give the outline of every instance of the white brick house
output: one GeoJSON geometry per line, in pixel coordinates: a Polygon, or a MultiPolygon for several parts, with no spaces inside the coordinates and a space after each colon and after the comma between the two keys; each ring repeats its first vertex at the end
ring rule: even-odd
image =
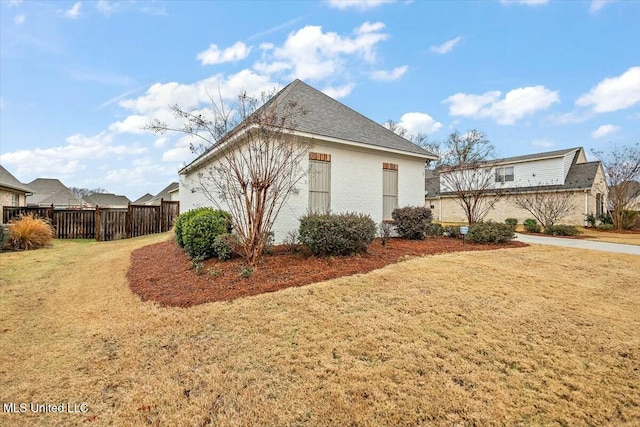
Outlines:
{"type": "MultiPolygon", "coordinates": [[[[534,192],[571,192],[573,209],[568,215],[560,220],[561,223],[580,226],[585,225],[585,214],[600,214],[606,211],[608,192],[601,163],[597,161],[588,162],[583,147],[567,149],[500,159],[491,162],[491,176],[495,186],[506,191],[504,195],[484,219],[502,222],[507,218],[517,218],[519,223],[533,216],[527,211],[514,204],[515,193],[534,192]]],[[[433,210],[434,220],[445,222],[466,222],[466,215],[457,202],[457,197],[446,185],[447,180],[437,172],[427,171],[425,183],[425,205],[433,210]]]]}
{"type": "MultiPolygon", "coordinates": [[[[294,101],[305,110],[305,114],[297,118],[294,134],[309,144],[309,154],[302,166],[308,173],[298,185],[296,194],[291,194],[275,221],[273,229],[276,242],[282,241],[288,232],[299,227],[299,218],[309,211],[354,212],[369,214],[376,223],[390,219],[392,208],[411,205],[420,207],[424,202],[425,161],[437,158],[432,154],[299,80],[295,80],[273,97],[280,103],[294,101]]],[[[201,191],[193,191],[198,185],[197,173],[217,160],[214,151],[208,151],[180,170],[180,186],[181,212],[203,206],[215,206],[201,191]]]]}

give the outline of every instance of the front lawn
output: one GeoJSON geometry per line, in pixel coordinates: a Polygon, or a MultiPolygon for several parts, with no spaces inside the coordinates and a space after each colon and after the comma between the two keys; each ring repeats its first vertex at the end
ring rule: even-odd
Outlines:
{"type": "Polygon", "coordinates": [[[185,308],[166,307],[143,301],[130,290],[126,276],[133,250],[171,238],[166,234],[112,242],[84,244],[56,241],[52,249],[0,254],[0,394],[2,402],[87,403],[89,412],[69,414],[48,413],[0,414],[0,425],[315,425],[640,425],[640,286],[638,256],[544,246],[444,254],[406,260],[373,272],[265,294],[185,308]]]}

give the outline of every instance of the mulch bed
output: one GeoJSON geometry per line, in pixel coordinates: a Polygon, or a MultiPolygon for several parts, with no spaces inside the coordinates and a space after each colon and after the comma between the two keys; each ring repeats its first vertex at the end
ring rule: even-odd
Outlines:
{"type": "Polygon", "coordinates": [[[430,238],[424,241],[411,241],[399,239],[391,239],[384,248],[378,238],[371,244],[367,253],[348,257],[316,257],[303,252],[295,253],[288,252],[284,246],[276,246],[270,255],[264,257],[248,278],[241,276],[242,271],[248,267],[240,257],[222,261],[215,259],[204,261],[198,275],[186,253],[172,240],[151,245],[138,249],[132,253],[132,263],[127,275],[131,289],[144,301],[151,300],[163,306],[187,307],[210,302],[231,300],[246,296],[277,291],[284,288],[301,286],[339,277],[368,272],[396,262],[405,257],[428,255],[452,252],[487,250],[524,247],[524,243],[514,241],[501,245],[464,244],[461,240],[449,238],[430,238]]]}

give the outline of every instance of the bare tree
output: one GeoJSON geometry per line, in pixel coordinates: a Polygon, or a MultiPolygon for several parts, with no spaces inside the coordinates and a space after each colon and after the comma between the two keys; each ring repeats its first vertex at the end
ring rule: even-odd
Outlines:
{"type": "Polygon", "coordinates": [[[383,123],[383,126],[400,136],[406,139],[423,148],[427,148],[428,150],[429,144],[427,135],[422,133],[412,134],[404,127],[391,119],[389,119],[383,123]]]}
{"type": "Polygon", "coordinates": [[[102,188],[97,188],[93,189],[74,187],[70,187],[69,189],[73,194],[82,199],[83,198],[91,194],[102,193],[107,193],[107,190],[106,190],[102,188]]]}
{"type": "Polygon", "coordinates": [[[572,193],[564,191],[551,191],[535,190],[531,191],[521,190],[514,193],[514,203],[519,207],[527,211],[546,229],[554,224],[562,218],[568,215],[574,208],[572,193]]]}
{"type": "Polygon", "coordinates": [[[471,130],[462,135],[457,131],[453,132],[444,143],[436,145],[429,145],[429,149],[439,155],[439,159],[434,165],[440,177],[441,183],[441,192],[451,192],[457,196],[457,201],[465,213],[469,224],[483,220],[503,195],[503,188],[495,184],[494,164],[493,159],[495,152],[495,148],[481,131],[471,130]]]}
{"type": "Polygon", "coordinates": [[[176,117],[183,122],[183,127],[173,127],[156,119],[145,128],[160,135],[168,131],[188,134],[199,140],[201,144],[192,144],[193,152],[208,152],[200,161],[208,162],[197,171],[197,183],[189,190],[201,193],[217,207],[230,212],[242,255],[250,265],[255,266],[265,250],[275,220],[289,196],[297,191],[296,187],[307,171],[303,168],[310,146],[294,134],[296,117],[306,113],[295,101],[279,101],[273,94],[264,95],[259,99],[241,95],[234,109],[226,109],[223,104],[212,101],[212,106],[208,116],[199,111],[186,111],[175,105],[172,109],[176,117]]]}
{"type": "Polygon", "coordinates": [[[640,144],[636,143],[634,146],[614,147],[610,152],[606,153],[599,151],[592,150],[592,152],[601,162],[604,172],[609,192],[608,198],[612,213],[613,226],[619,231],[622,231],[624,223],[624,211],[629,209],[631,203],[635,198],[640,197],[640,186],[638,186],[636,181],[640,180],[640,144]]]}

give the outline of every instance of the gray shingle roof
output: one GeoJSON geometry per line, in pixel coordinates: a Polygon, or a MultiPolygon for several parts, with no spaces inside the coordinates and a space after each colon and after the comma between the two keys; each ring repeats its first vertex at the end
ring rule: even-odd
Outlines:
{"type": "Polygon", "coordinates": [[[135,200],[132,204],[143,204],[153,199],[154,197],[152,194],[148,193],[146,193],[146,194],[135,200]]]}
{"type": "Polygon", "coordinates": [[[27,186],[28,185],[23,184],[19,181],[8,171],[0,164],[0,187],[3,187],[25,193],[31,193],[32,189],[27,186]]]}
{"type": "MultiPolygon", "coordinates": [[[[541,190],[549,191],[554,190],[567,190],[590,189],[593,185],[600,163],[599,161],[582,163],[573,163],[568,173],[564,184],[560,185],[534,186],[507,188],[503,190],[507,193],[524,192],[528,191],[541,190]]],[[[425,192],[428,197],[432,197],[453,195],[453,192],[448,192],[440,193],[440,186],[439,173],[432,171],[427,171],[425,178],[425,192]]]]}
{"type": "Polygon", "coordinates": [[[547,152],[524,155],[504,158],[499,159],[491,160],[492,163],[505,163],[525,161],[537,159],[541,158],[560,157],[574,151],[580,150],[580,147],[551,151],[547,152]]]}
{"type": "Polygon", "coordinates": [[[94,193],[84,197],[84,201],[91,206],[127,206],[131,201],[125,196],[120,195],[116,195],[112,193],[94,193]]]}
{"type": "Polygon", "coordinates": [[[57,179],[38,178],[28,184],[28,185],[33,191],[33,195],[27,197],[27,204],[45,205],[70,206],[81,206],[85,204],[83,200],[79,198],[57,179]]]}
{"type": "MultiPolygon", "coordinates": [[[[302,111],[293,118],[295,124],[293,130],[367,145],[380,148],[396,150],[410,154],[417,154],[429,158],[436,159],[436,155],[401,137],[392,131],[328,96],[320,91],[297,79],[285,87],[266,103],[262,108],[276,108],[276,112],[283,109],[292,102],[296,102],[296,110],[302,111]]],[[[207,155],[206,151],[190,164],[207,155]]],[[[237,128],[230,132],[234,133],[237,128]]]]}

